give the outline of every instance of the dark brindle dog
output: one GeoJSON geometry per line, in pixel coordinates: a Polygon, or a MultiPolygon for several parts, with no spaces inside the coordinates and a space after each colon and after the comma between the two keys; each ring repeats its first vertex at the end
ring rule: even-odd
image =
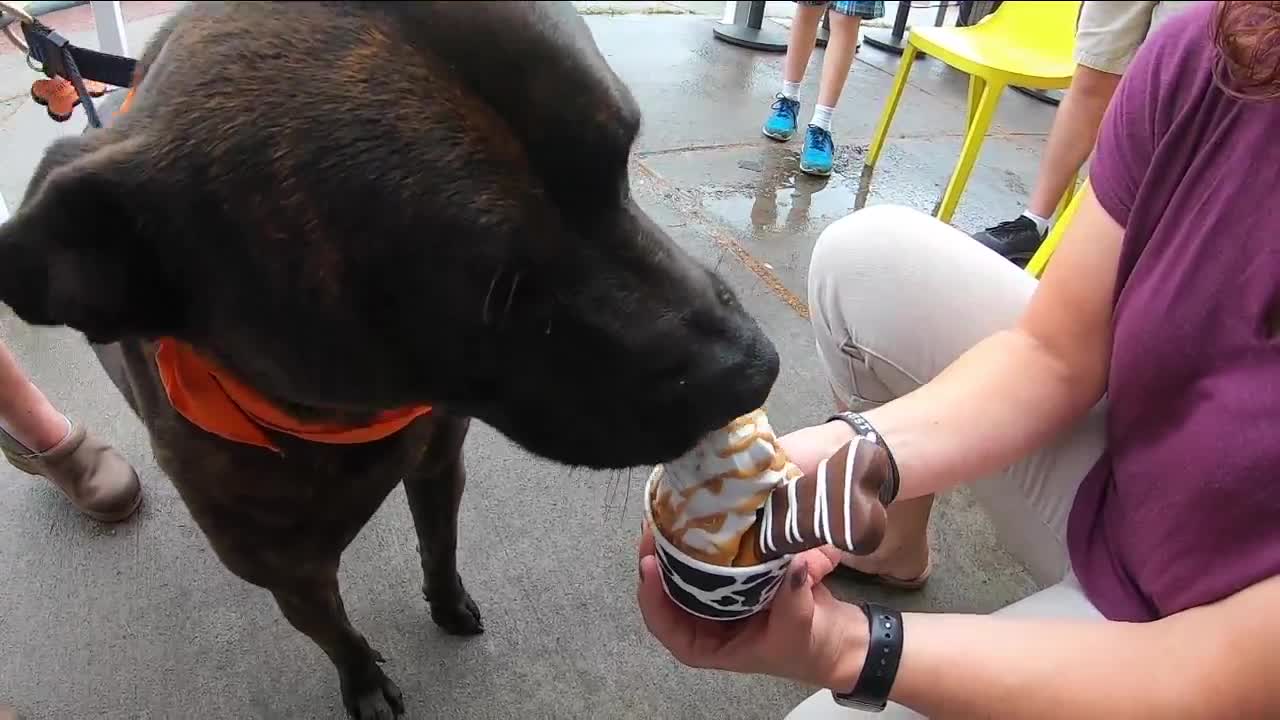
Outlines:
{"type": "Polygon", "coordinates": [[[527,449],[558,462],[601,468],[657,463],[683,452],[703,433],[763,403],[779,369],[776,352],[724,283],[681,251],[631,200],[627,159],[641,119],[634,100],[600,55],[585,25],[567,3],[199,3],[183,8],[145,50],[129,109],[106,128],[51,145],[18,212],[0,231],[0,298],[31,324],[68,326],[84,333],[148,430],[156,456],[222,561],[237,575],[272,592],[288,621],[319,644],[338,668],[345,706],[358,719],[402,713],[400,693],[378,667],[379,658],[345,616],[336,578],[340,554],[402,478],[417,529],[432,620],[451,633],[478,633],[482,622],[455,569],[456,515],[465,480],[461,449],[470,417],[489,423],[527,449]],[[200,359],[188,380],[208,381],[211,368],[244,384],[262,403],[304,428],[322,428],[321,440],[251,417],[270,448],[220,435],[176,407],[174,380],[162,375],[156,349],[163,341],[200,359]],[[412,421],[374,439],[340,439],[344,430],[383,427],[386,412],[412,421]]]}

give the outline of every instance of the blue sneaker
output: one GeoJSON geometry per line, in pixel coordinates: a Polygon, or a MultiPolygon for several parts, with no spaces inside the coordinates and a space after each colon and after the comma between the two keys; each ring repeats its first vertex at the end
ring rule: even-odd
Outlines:
{"type": "Polygon", "coordinates": [[[773,111],[763,126],[763,135],[781,141],[789,140],[795,133],[797,129],[797,118],[800,106],[799,100],[787,98],[783,94],[778,94],[772,106],[773,111]]]}
{"type": "Polygon", "coordinates": [[[830,132],[814,125],[810,125],[807,130],[800,160],[800,170],[810,175],[829,176],[832,170],[834,159],[834,143],[830,132]]]}

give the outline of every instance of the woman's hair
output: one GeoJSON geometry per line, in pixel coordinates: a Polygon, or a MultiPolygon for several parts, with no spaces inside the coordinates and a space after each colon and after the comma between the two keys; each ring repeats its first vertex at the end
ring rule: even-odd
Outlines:
{"type": "Polygon", "coordinates": [[[1267,100],[1280,99],[1280,1],[1219,0],[1212,31],[1214,42],[1219,52],[1214,69],[1215,79],[1224,92],[1234,97],[1253,100],[1267,100]]]}

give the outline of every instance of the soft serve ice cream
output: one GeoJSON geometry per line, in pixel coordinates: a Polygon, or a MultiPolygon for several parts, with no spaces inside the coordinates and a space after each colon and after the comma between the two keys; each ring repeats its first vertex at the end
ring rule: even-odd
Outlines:
{"type": "Polygon", "coordinates": [[[753,530],[760,518],[759,512],[773,491],[785,482],[798,480],[802,473],[785,455],[763,409],[740,417],[707,436],[691,451],[666,465],[653,497],[653,517],[658,529],[668,541],[693,558],[719,566],[745,566],[760,563],[760,548],[753,530]]]}

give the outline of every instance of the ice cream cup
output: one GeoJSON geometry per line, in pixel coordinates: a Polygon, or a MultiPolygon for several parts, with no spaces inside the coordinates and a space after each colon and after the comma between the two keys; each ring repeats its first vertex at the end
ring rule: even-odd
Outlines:
{"type": "Polygon", "coordinates": [[[677,605],[693,615],[712,620],[731,621],[748,617],[767,607],[775,595],[785,575],[792,556],[788,555],[757,565],[734,567],[714,565],[694,558],[679,549],[664,537],[654,520],[652,507],[663,468],[659,464],[650,475],[645,486],[645,516],[654,538],[662,583],[667,596],[677,605]]]}

